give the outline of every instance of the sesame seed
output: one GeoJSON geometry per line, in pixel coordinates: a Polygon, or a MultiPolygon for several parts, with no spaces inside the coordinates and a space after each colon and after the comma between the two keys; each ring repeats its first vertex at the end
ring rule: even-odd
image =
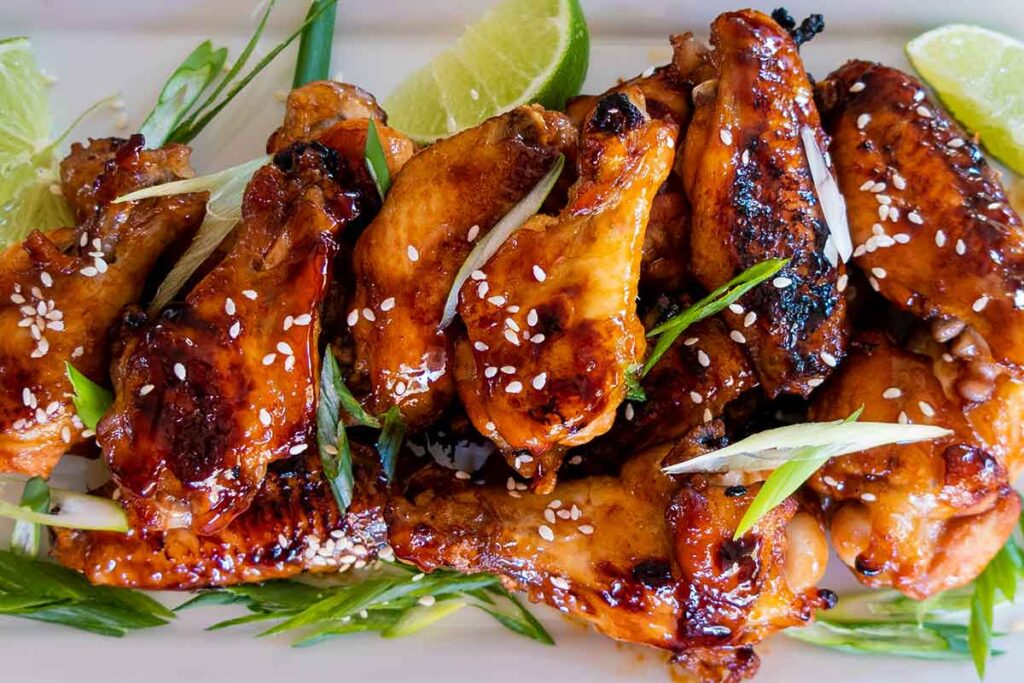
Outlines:
{"type": "Polygon", "coordinates": [[[624,416],[626,420],[631,421],[635,418],[635,411],[634,407],[631,403],[627,403],[624,412],[624,416]]]}
{"type": "Polygon", "coordinates": [[[436,598],[431,595],[425,595],[419,598],[418,603],[423,606],[428,607],[433,606],[436,602],[436,598]]]}
{"type": "Polygon", "coordinates": [[[300,444],[295,446],[294,446],[289,449],[289,455],[297,455],[302,453],[308,449],[308,444],[300,444]]]}
{"type": "Polygon", "coordinates": [[[490,297],[486,300],[493,305],[500,307],[505,305],[506,299],[504,296],[497,295],[490,297]]]}
{"type": "Polygon", "coordinates": [[[506,328],[504,331],[504,337],[511,343],[515,346],[520,346],[520,342],[518,337],[514,331],[506,328]]]}
{"type": "Polygon", "coordinates": [[[478,281],[485,280],[487,276],[485,272],[481,270],[475,270],[471,272],[470,277],[474,280],[478,281]]]}
{"type": "Polygon", "coordinates": [[[96,258],[94,261],[94,265],[98,273],[102,274],[103,273],[107,272],[108,268],[106,261],[101,258],[96,258]]]}
{"type": "Polygon", "coordinates": [[[492,432],[496,430],[496,426],[494,422],[488,421],[490,422],[485,423],[484,428],[485,426],[485,431],[492,432]]]}
{"type": "Polygon", "coordinates": [[[911,240],[911,236],[907,233],[896,233],[892,238],[896,243],[903,244],[908,244],[911,240]]]}
{"type": "Polygon", "coordinates": [[[282,327],[284,331],[288,331],[293,326],[294,322],[294,318],[292,315],[288,315],[284,318],[282,327]]]}
{"type": "Polygon", "coordinates": [[[523,388],[522,383],[518,381],[514,381],[506,385],[505,389],[506,393],[517,394],[521,392],[523,388]]]}
{"type": "Polygon", "coordinates": [[[711,362],[709,357],[707,353],[701,349],[698,349],[697,355],[697,359],[700,365],[704,367],[709,367],[711,362]]]}
{"type": "Polygon", "coordinates": [[[546,339],[545,334],[539,333],[532,336],[529,340],[531,343],[538,344],[542,343],[546,339]]]}
{"type": "Polygon", "coordinates": [[[546,280],[547,276],[546,272],[538,265],[533,265],[532,270],[532,274],[536,281],[540,282],[544,282],[546,280]]]}
{"type": "Polygon", "coordinates": [[[869,191],[874,185],[874,180],[868,179],[858,188],[862,191],[869,191]]]}
{"type": "Polygon", "coordinates": [[[897,420],[898,424],[908,424],[910,421],[908,415],[904,411],[900,411],[897,420]]]}
{"type": "Polygon", "coordinates": [[[721,129],[719,135],[721,142],[726,145],[731,145],[733,141],[732,135],[730,131],[726,129],[721,129]]]}
{"type": "Polygon", "coordinates": [[[16,293],[11,295],[10,301],[16,305],[20,305],[24,304],[26,300],[22,295],[16,293]]]}
{"type": "Polygon", "coordinates": [[[272,422],[272,417],[270,413],[265,408],[261,408],[259,412],[259,420],[261,424],[265,427],[269,427],[272,422]]]}
{"type": "Polygon", "coordinates": [[[902,395],[902,391],[897,387],[889,387],[882,392],[882,398],[890,400],[900,398],[902,395]]]}
{"type": "Polygon", "coordinates": [[[44,271],[40,273],[40,280],[44,287],[49,288],[53,286],[53,279],[51,275],[47,272],[44,271]]]}
{"type": "Polygon", "coordinates": [[[848,274],[844,273],[840,275],[837,281],[837,289],[840,293],[844,292],[848,284],[848,278],[849,280],[848,274]]]}
{"type": "Polygon", "coordinates": [[[813,388],[817,387],[824,383],[824,378],[817,377],[807,380],[807,385],[813,388]]]}
{"type": "Polygon", "coordinates": [[[520,327],[515,321],[515,320],[510,317],[505,319],[505,323],[506,327],[513,330],[517,332],[520,331],[520,327]]]}
{"type": "Polygon", "coordinates": [[[741,164],[745,166],[749,163],[750,158],[750,154],[748,149],[744,149],[744,150],[741,156],[741,164]]]}
{"type": "Polygon", "coordinates": [[[376,319],[375,314],[371,308],[365,307],[362,311],[362,316],[368,321],[373,323],[376,319]]]}
{"type": "Polygon", "coordinates": [[[837,360],[834,355],[826,351],[823,351],[819,354],[821,359],[824,363],[830,367],[835,368],[837,365],[837,360]]]}
{"type": "Polygon", "coordinates": [[[966,244],[962,239],[958,239],[955,246],[955,250],[957,254],[963,256],[966,252],[966,244]]]}
{"type": "Polygon", "coordinates": [[[96,276],[99,272],[97,268],[90,266],[88,266],[78,271],[83,275],[90,278],[96,276]]]}
{"type": "Polygon", "coordinates": [[[961,138],[957,137],[958,138],[953,138],[947,141],[946,145],[951,148],[956,149],[962,147],[966,142],[961,138]]]}
{"type": "Polygon", "coordinates": [[[471,479],[471,474],[467,472],[458,469],[455,473],[455,478],[461,480],[467,480],[471,479]]]}
{"type": "Polygon", "coordinates": [[[554,510],[549,508],[544,510],[543,515],[546,521],[552,524],[556,524],[557,520],[554,510]]]}
{"type": "Polygon", "coordinates": [[[884,279],[887,275],[887,271],[883,268],[879,267],[872,267],[871,271],[874,276],[880,279],[884,279]]]}
{"type": "Polygon", "coordinates": [[[276,359],[276,353],[267,353],[262,359],[262,363],[264,366],[268,366],[272,364],[276,359]]]}
{"type": "Polygon", "coordinates": [[[152,384],[146,384],[139,389],[139,396],[143,397],[147,395],[154,390],[155,386],[152,384]]]}
{"type": "Polygon", "coordinates": [[[394,297],[389,297],[381,302],[380,306],[380,310],[384,312],[388,311],[394,308],[396,301],[394,297]]]}
{"type": "Polygon", "coordinates": [[[476,239],[479,234],[480,229],[479,225],[473,225],[469,230],[467,234],[467,241],[472,242],[476,239]]]}
{"type": "Polygon", "coordinates": [[[849,92],[854,93],[860,92],[864,90],[866,86],[863,82],[857,81],[852,84],[849,89],[849,92]]]}
{"type": "Polygon", "coordinates": [[[570,465],[578,465],[582,463],[582,456],[576,455],[571,457],[568,461],[570,465]]]}
{"type": "Polygon", "coordinates": [[[984,295],[974,301],[972,305],[972,309],[976,312],[980,312],[985,309],[987,305],[989,300],[988,296],[984,295]]]}
{"type": "Polygon", "coordinates": [[[946,236],[943,230],[938,229],[935,234],[935,242],[936,246],[940,247],[944,247],[946,243],[946,236]]]}
{"type": "Polygon", "coordinates": [[[407,384],[403,381],[398,381],[395,386],[395,394],[399,396],[404,395],[407,389],[407,384]]]}
{"type": "Polygon", "coordinates": [[[733,303],[729,305],[729,310],[734,313],[738,315],[742,315],[745,310],[743,306],[737,303],[733,303]]]}
{"type": "Polygon", "coordinates": [[[476,341],[473,345],[475,350],[482,352],[489,350],[489,346],[485,343],[481,341],[476,341]]]}
{"type": "Polygon", "coordinates": [[[545,386],[547,379],[546,373],[540,373],[533,378],[532,383],[533,388],[537,390],[541,390],[545,386]]]}
{"type": "Polygon", "coordinates": [[[235,303],[232,298],[228,297],[225,301],[224,311],[227,315],[232,316],[236,314],[236,307],[235,303]]]}
{"type": "Polygon", "coordinates": [[[489,366],[485,368],[484,374],[486,378],[492,378],[496,376],[498,372],[497,368],[493,366],[489,366]]]}
{"type": "Polygon", "coordinates": [[[540,525],[538,529],[539,535],[545,540],[550,542],[554,541],[554,534],[551,528],[546,525],[540,525]]]}
{"type": "Polygon", "coordinates": [[[513,366],[506,365],[501,367],[501,372],[510,375],[515,374],[516,368],[513,366]]]}
{"type": "Polygon", "coordinates": [[[787,277],[777,277],[773,279],[772,283],[774,287],[781,289],[788,287],[792,284],[792,280],[787,277]]]}
{"type": "Polygon", "coordinates": [[[732,330],[729,335],[732,340],[737,343],[741,344],[745,344],[747,340],[743,334],[737,330],[732,330]]]}
{"type": "Polygon", "coordinates": [[[185,382],[186,376],[186,370],[185,366],[181,363],[175,363],[173,367],[173,372],[178,379],[185,382]]]}
{"type": "Polygon", "coordinates": [[[877,214],[878,212],[879,220],[883,221],[887,219],[888,215],[888,207],[885,205],[879,205],[877,214]]]}
{"type": "Polygon", "coordinates": [[[912,211],[907,213],[907,218],[910,222],[921,226],[924,222],[923,218],[915,211],[912,211]]]}
{"type": "Polygon", "coordinates": [[[859,130],[863,130],[867,126],[871,119],[870,115],[866,113],[862,113],[856,120],[856,126],[859,130]]]}
{"type": "Polygon", "coordinates": [[[915,110],[918,115],[925,118],[932,118],[932,112],[922,105],[919,105],[915,110]]]}
{"type": "Polygon", "coordinates": [[[287,342],[282,341],[277,343],[276,348],[279,352],[286,356],[290,356],[295,355],[291,347],[287,342]]]}
{"type": "Polygon", "coordinates": [[[861,495],[862,501],[867,502],[873,502],[877,499],[875,495],[871,493],[866,492],[861,495]]]}
{"type": "MultiPolygon", "coordinates": [[[[296,326],[308,326],[312,320],[312,316],[309,314],[303,314],[293,319],[296,326]]],[[[383,303],[382,305],[382,311],[383,309],[383,303]]]]}
{"type": "Polygon", "coordinates": [[[892,178],[893,185],[899,190],[903,190],[906,189],[906,181],[901,175],[897,173],[893,173],[892,178]]]}
{"type": "Polygon", "coordinates": [[[886,188],[886,183],[882,182],[877,182],[872,185],[870,192],[875,193],[879,193],[883,192],[886,188]]]}
{"type": "Polygon", "coordinates": [[[692,337],[685,339],[684,342],[683,342],[685,346],[692,346],[698,343],[700,338],[696,337],[692,337]]]}
{"type": "Polygon", "coordinates": [[[71,431],[69,427],[65,425],[61,430],[61,438],[63,442],[67,444],[71,442],[71,431]]]}
{"type": "Polygon", "coordinates": [[[594,532],[594,527],[591,525],[586,524],[578,526],[578,530],[582,535],[592,535],[594,532]]]}
{"type": "Polygon", "coordinates": [[[256,291],[249,289],[242,291],[242,295],[248,299],[254,301],[257,299],[258,295],[256,291]]]}
{"type": "Polygon", "coordinates": [[[348,313],[346,322],[350,327],[354,326],[358,323],[359,319],[359,309],[354,309],[348,313]]]}
{"type": "Polygon", "coordinates": [[[885,194],[876,194],[875,197],[877,201],[881,204],[885,205],[889,205],[891,202],[891,197],[885,194]]]}
{"type": "Polygon", "coordinates": [[[568,582],[564,578],[560,577],[553,577],[549,580],[554,587],[564,590],[569,590],[570,586],[568,582]]]}
{"type": "Polygon", "coordinates": [[[924,415],[928,417],[934,417],[935,413],[934,409],[928,402],[924,401],[919,401],[918,404],[919,408],[924,415]]]}
{"type": "Polygon", "coordinates": [[[477,287],[477,294],[479,298],[483,298],[487,293],[489,289],[489,284],[485,281],[480,283],[477,287]]]}
{"type": "Polygon", "coordinates": [[[417,249],[412,245],[407,246],[407,255],[408,259],[412,262],[417,262],[419,259],[419,253],[417,249]]]}
{"type": "Polygon", "coordinates": [[[986,208],[989,210],[996,210],[1000,208],[1001,208],[1002,204],[1001,202],[992,202],[988,204],[986,208]]]}
{"type": "Polygon", "coordinates": [[[869,276],[868,279],[870,285],[875,292],[880,291],[880,285],[877,279],[873,276],[869,276]]]}
{"type": "Polygon", "coordinates": [[[689,395],[693,403],[698,404],[702,403],[703,397],[698,392],[694,391],[689,391],[689,395]]]}
{"type": "Polygon", "coordinates": [[[531,309],[527,315],[527,324],[530,326],[535,326],[539,321],[539,317],[537,312],[535,309],[531,309]]]}

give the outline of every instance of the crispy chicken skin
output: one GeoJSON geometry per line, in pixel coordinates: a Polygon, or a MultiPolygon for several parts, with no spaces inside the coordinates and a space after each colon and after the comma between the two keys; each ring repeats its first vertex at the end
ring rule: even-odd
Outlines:
{"type": "Polygon", "coordinates": [[[189,294],[183,306],[171,308],[129,338],[114,370],[116,401],[99,426],[99,440],[125,503],[141,527],[160,529],[186,527],[201,535],[219,532],[252,503],[269,463],[303,451],[313,443],[319,364],[318,350],[319,312],[336,246],[334,236],[359,213],[359,194],[351,192],[345,164],[338,154],[318,143],[300,143],[276,155],[272,164],[259,169],[245,191],[240,237],[226,257],[189,294]]]}
{"type": "Polygon", "coordinates": [[[354,443],[356,482],[353,502],[344,518],[339,513],[330,488],[321,473],[319,455],[313,452],[271,464],[261,490],[248,509],[218,533],[202,537],[189,530],[150,531],[136,528],[126,534],[56,529],[52,553],[59,562],[82,573],[94,584],[154,590],[170,589],[185,590],[286,578],[304,572],[337,572],[373,559],[386,540],[382,511],[384,494],[377,482],[379,471],[376,452],[354,443]]]}
{"type": "Polygon", "coordinates": [[[267,153],[276,153],[297,142],[315,139],[339,123],[347,121],[362,121],[365,127],[365,121],[372,118],[380,124],[386,124],[387,116],[371,94],[354,85],[326,80],[312,82],[291,91],[287,97],[285,121],[267,140],[267,153]]]}
{"type": "Polygon", "coordinates": [[[845,346],[845,302],[837,286],[840,271],[825,258],[825,245],[829,234],[810,174],[801,134],[803,128],[811,130],[821,151],[827,149],[827,138],[821,130],[811,87],[795,45],[786,31],[763,13],[747,10],[720,15],[712,25],[711,41],[714,47],[695,74],[712,65],[717,80],[705,81],[694,90],[696,106],[681,156],[683,183],[694,209],[691,235],[692,269],[696,278],[709,290],[723,284],[740,272],[768,258],[790,258],[778,282],[787,286],[763,285],[744,297],[742,304],[757,315],[754,325],[744,326],[745,313],[723,312],[731,328],[745,341],[765,391],[771,396],[784,393],[806,396],[832,369],[825,359],[841,359],[845,346]]]}
{"type": "Polygon", "coordinates": [[[570,193],[569,203],[558,218],[535,216],[505,242],[476,277],[462,288],[459,312],[467,331],[456,347],[456,375],[460,397],[475,428],[498,445],[521,475],[534,478],[537,489],[550,492],[564,448],[584,444],[610,428],[626,390],[625,372],[642,359],[646,347],[643,327],[635,313],[642,243],[654,196],[671,169],[676,125],[648,118],[638,88],[602,97],[583,127],[578,164],[578,179],[570,193]]]}
{"type": "Polygon", "coordinates": [[[451,329],[438,331],[444,305],[456,274],[475,243],[531,189],[551,167],[557,156],[575,146],[575,129],[561,113],[548,112],[538,106],[521,107],[433,145],[413,157],[396,177],[382,211],[359,238],[354,255],[356,290],[350,319],[356,344],[356,371],[369,379],[368,409],[377,414],[397,405],[406,423],[415,427],[432,423],[455,394],[455,384],[451,368],[451,329]]]}
{"type": "Polygon", "coordinates": [[[717,680],[737,680],[756,670],[756,659],[747,647],[779,628],[808,622],[829,597],[813,588],[814,577],[792,575],[800,582],[795,593],[785,576],[789,532],[800,536],[801,552],[813,546],[823,560],[825,539],[817,521],[805,513],[795,516],[797,505],[792,499],[768,514],[752,532],[733,542],[732,531],[756,492],[756,486],[739,494],[698,477],[677,481],[659,472],[668,445],[639,454],[625,465],[619,477],[597,476],[559,484],[550,495],[511,496],[506,489],[466,485],[442,474],[412,500],[394,498],[386,513],[391,543],[397,556],[429,571],[441,567],[497,573],[536,600],[589,622],[610,637],[691,654],[696,664],[709,649],[718,653],[717,680]]]}
{"type": "Polygon", "coordinates": [[[950,363],[900,349],[874,333],[861,342],[811,408],[810,420],[843,419],[863,404],[862,420],[935,424],[955,431],[949,438],[906,445],[892,445],[833,459],[812,478],[810,486],[830,503],[832,540],[840,558],[851,567],[859,580],[872,587],[891,586],[913,598],[922,599],[973,580],[1005,542],[1020,515],[1020,499],[1011,487],[1008,469],[1019,470],[1024,414],[1024,386],[1004,375],[995,397],[980,406],[968,403],[944,386],[941,376],[955,372],[950,363]]]}
{"type": "Polygon", "coordinates": [[[842,67],[817,86],[825,124],[833,139],[831,151],[847,206],[857,265],[873,278],[872,285],[892,303],[925,319],[951,316],[967,323],[987,341],[996,360],[1020,370],[1024,367],[1024,227],[1009,203],[995,171],[987,164],[977,144],[943,110],[930,102],[921,83],[895,69],[870,62],[852,61],[842,67]]]}
{"type": "Polygon", "coordinates": [[[193,176],[187,147],[176,145],[156,150],[143,150],[141,136],[126,140],[98,140],[85,147],[76,144],[61,167],[65,190],[82,222],[77,228],[30,234],[23,243],[10,246],[0,257],[0,350],[0,472],[47,476],[62,454],[83,441],[83,428],[71,401],[72,390],[64,367],[67,361],[93,380],[105,384],[109,359],[108,335],[123,307],[139,300],[147,276],[166,247],[179,238],[188,237],[198,226],[204,214],[204,194],[180,195],[112,205],[110,200],[135,189],[193,176]]]}

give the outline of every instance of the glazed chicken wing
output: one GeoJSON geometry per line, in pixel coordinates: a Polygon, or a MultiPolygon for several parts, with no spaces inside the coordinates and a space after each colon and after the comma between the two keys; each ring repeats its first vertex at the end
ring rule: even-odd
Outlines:
{"type": "Polygon", "coordinates": [[[109,361],[108,336],[123,307],[139,300],[148,274],[168,244],[192,234],[204,215],[204,195],[179,195],[118,204],[109,203],[116,197],[140,188],[193,176],[187,147],[174,145],[155,150],[143,150],[141,136],[126,140],[98,140],[85,147],[76,144],[61,167],[64,190],[77,216],[83,221],[78,228],[30,234],[25,241],[0,253],[0,328],[5,331],[0,340],[0,462],[0,471],[47,476],[63,453],[84,440],[82,426],[71,400],[72,390],[64,364],[70,363],[93,380],[104,384],[109,361]]]}
{"type": "Polygon", "coordinates": [[[99,439],[124,501],[142,527],[160,529],[186,527],[203,536],[221,530],[251,504],[269,463],[303,452],[313,443],[319,360],[317,349],[320,307],[336,246],[333,236],[359,214],[360,195],[351,191],[345,163],[336,152],[318,143],[300,143],[275,155],[274,163],[258,170],[246,190],[239,238],[227,257],[193,289],[182,306],[172,307],[129,339],[115,369],[116,401],[99,426],[99,439]]]}
{"type": "Polygon", "coordinates": [[[508,239],[486,265],[462,288],[459,312],[468,333],[457,344],[456,374],[460,397],[475,427],[498,445],[521,474],[534,478],[539,489],[550,490],[565,448],[580,445],[609,430],[626,390],[626,371],[642,359],[646,346],[636,307],[641,248],[653,198],[671,169],[676,126],[647,117],[639,89],[604,96],[594,108],[582,132],[577,183],[570,193],[569,204],[557,219],[537,215],[508,239]]]}
{"type": "Polygon", "coordinates": [[[698,476],[677,482],[659,471],[668,446],[648,450],[628,462],[618,477],[598,476],[559,484],[550,495],[533,495],[454,482],[449,476],[410,500],[393,500],[387,514],[391,544],[397,555],[427,571],[446,566],[467,572],[486,571],[502,575],[510,585],[562,611],[589,622],[608,636],[686,654],[690,668],[714,668],[719,676],[708,680],[735,680],[753,673],[758,663],[748,646],[779,628],[809,622],[816,607],[828,604],[830,596],[813,588],[823,569],[825,540],[817,521],[806,513],[796,513],[797,503],[791,499],[764,518],[753,531],[733,542],[733,530],[757,491],[714,487],[698,476]],[[787,552],[796,548],[813,573],[791,567],[787,552]]]}
{"type": "Polygon", "coordinates": [[[712,66],[716,79],[703,82],[693,91],[697,106],[687,134],[682,161],[682,178],[693,208],[691,243],[693,275],[708,289],[722,285],[743,270],[772,257],[791,260],[775,280],[743,297],[746,312],[723,312],[738,342],[747,345],[764,390],[772,396],[782,393],[807,395],[830,371],[845,349],[845,303],[838,286],[840,271],[825,258],[829,233],[814,189],[801,132],[808,129],[820,150],[827,148],[813,100],[813,92],[794,43],[786,31],[764,14],[750,10],[720,15],[712,25],[711,41],[714,46],[699,69],[712,66]],[[753,312],[756,318],[752,325],[746,325],[747,312],[753,312]]]}
{"type": "Polygon", "coordinates": [[[383,492],[377,483],[379,458],[373,450],[353,443],[356,481],[353,501],[344,517],[340,514],[329,485],[322,475],[318,453],[311,452],[271,464],[261,489],[249,509],[213,536],[200,536],[188,529],[159,531],[136,528],[126,534],[56,529],[52,553],[59,562],[82,573],[94,584],[153,590],[186,590],[286,578],[304,572],[336,572],[363,565],[375,556],[387,540],[382,516],[383,492]]]}
{"type": "Polygon", "coordinates": [[[356,290],[349,321],[356,344],[356,371],[367,376],[371,389],[367,407],[376,414],[398,405],[406,424],[420,427],[433,421],[456,392],[451,367],[450,331],[438,331],[443,309],[457,271],[476,242],[547,173],[557,156],[575,144],[575,131],[564,115],[531,106],[519,108],[435,144],[413,157],[398,174],[379,215],[360,237],[354,255],[356,290]]]}
{"type": "Polygon", "coordinates": [[[892,303],[925,319],[939,319],[946,331],[961,331],[964,322],[983,336],[996,360],[1020,369],[1024,366],[1024,227],[1009,203],[995,171],[987,164],[976,142],[931,101],[920,83],[894,68],[855,60],[840,68],[818,87],[825,123],[833,139],[831,151],[847,206],[857,265],[870,276],[871,285],[892,303]]]}
{"type": "Polygon", "coordinates": [[[810,420],[840,420],[864,405],[862,420],[935,424],[955,431],[952,436],[939,440],[887,446],[831,460],[811,479],[811,487],[830,502],[832,539],[840,558],[855,571],[858,580],[872,587],[891,586],[918,600],[972,581],[1005,542],[1020,515],[1020,501],[1010,484],[1022,465],[1024,406],[1024,385],[1004,375],[992,400],[978,406],[964,401],[943,381],[957,372],[939,353],[934,359],[904,351],[879,336],[869,334],[812,406],[810,420]]]}

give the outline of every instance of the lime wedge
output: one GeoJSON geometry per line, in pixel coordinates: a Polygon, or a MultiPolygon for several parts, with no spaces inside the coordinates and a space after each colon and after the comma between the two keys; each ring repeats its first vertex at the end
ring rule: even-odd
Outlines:
{"type": "Polygon", "coordinates": [[[50,137],[52,118],[46,91],[46,80],[36,65],[29,40],[25,38],[12,38],[0,41],[0,247],[23,238],[32,228],[44,229],[71,224],[72,217],[62,197],[51,190],[58,179],[57,163],[50,137]]]}
{"type": "Polygon", "coordinates": [[[429,64],[410,75],[384,102],[390,124],[419,142],[431,142],[477,124],[487,118],[523,104],[537,102],[551,109],[563,109],[566,100],[578,93],[586,74],[589,58],[589,34],[578,0],[504,0],[467,29],[453,47],[442,52],[429,64]]]}
{"type": "Polygon", "coordinates": [[[934,29],[907,43],[906,52],[912,64],[961,123],[979,135],[981,141],[991,154],[1018,173],[1024,174],[1024,44],[1008,36],[973,25],[953,24],[934,29]]]}

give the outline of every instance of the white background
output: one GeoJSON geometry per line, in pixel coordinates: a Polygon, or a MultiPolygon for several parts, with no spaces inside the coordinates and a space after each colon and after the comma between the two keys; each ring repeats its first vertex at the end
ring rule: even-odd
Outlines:
{"type": "MultiPolygon", "coordinates": [[[[542,647],[509,634],[484,616],[465,611],[419,635],[395,642],[371,636],[352,636],[309,649],[293,651],[283,639],[256,640],[244,629],[207,634],[201,629],[228,613],[209,609],[188,613],[171,627],[132,635],[122,642],[18,620],[0,619],[0,681],[337,681],[346,679],[455,681],[586,680],[590,683],[633,680],[670,681],[663,653],[614,643],[539,607],[535,610],[558,640],[557,648],[542,647]]],[[[139,125],[167,75],[197,43],[208,37],[238,53],[253,28],[255,0],[191,0],[138,2],[107,0],[0,0],[0,36],[31,36],[42,67],[59,78],[52,91],[58,130],[93,101],[119,91],[126,104],[130,129],[139,125]]],[[[340,0],[333,71],[383,97],[402,77],[455,38],[492,0],[340,0]]],[[[1024,2],[987,0],[969,2],[876,0],[800,2],[784,3],[798,19],[812,11],[825,13],[827,31],[802,50],[810,72],[820,78],[849,58],[868,58],[906,67],[901,48],[907,39],[928,28],[951,21],[978,23],[1024,38],[1024,2]]],[[[594,92],[668,58],[667,33],[691,30],[703,34],[716,13],[737,7],[731,3],[682,0],[582,0],[592,33],[591,67],[585,90],[594,92]]],[[[846,655],[816,649],[778,637],[758,648],[764,661],[758,681],[903,682],[909,676],[935,683],[974,680],[972,665],[846,655]]],[[[194,158],[200,174],[261,154],[267,134],[277,125],[284,108],[272,94],[290,86],[294,49],[287,51],[199,138],[194,158]]],[[[1021,681],[1024,665],[1024,636],[1018,635],[1003,642],[1010,653],[990,662],[989,682],[1021,681]]],[[[262,47],[268,47],[302,20],[305,0],[280,0],[262,47]]],[[[103,110],[87,121],[71,139],[117,134],[114,111],[103,110]]],[[[854,585],[835,561],[825,585],[847,590],[854,585]]],[[[780,3],[755,3],[766,11],[780,3]]],[[[1024,617],[1019,609],[1008,621],[1024,617]]]]}

